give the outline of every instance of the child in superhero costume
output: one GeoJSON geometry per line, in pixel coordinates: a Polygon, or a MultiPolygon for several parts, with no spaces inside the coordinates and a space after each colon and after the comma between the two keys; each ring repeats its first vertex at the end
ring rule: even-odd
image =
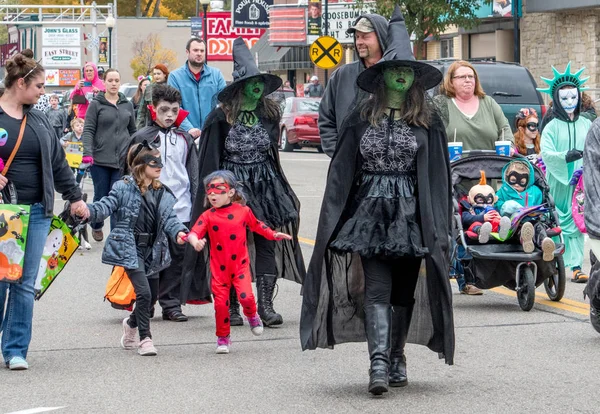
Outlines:
{"type": "Polygon", "coordinates": [[[486,180],[485,171],[480,171],[481,177],[479,184],[472,187],[469,192],[467,200],[462,200],[460,203],[463,210],[461,215],[461,219],[465,233],[469,239],[478,240],[479,243],[484,244],[488,242],[492,232],[497,234],[498,239],[502,240],[506,239],[510,230],[510,219],[507,217],[502,217],[495,205],[498,200],[498,198],[493,188],[487,184],[486,180]]]}
{"type": "Polygon", "coordinates": [[[245,205],[245,199],[233,174],[229,171],[216,171],[205,178],[206,199],[205,206],[211,208],[202,214],[188,235],[187,240],[199,253],[206,244],[205,234],[209,237],[210,247],[211,288],[213,293],[216,323],[217,347],[216,352],[220,354],[229,353],[230,339],[229,307],[230,289],[235,290],[254,335],[262,335],[263,328],[252,292],[250,267],[246,236],[248,228],[269,240],[291,240],[291,236],[271,229],[255,217],[251,209],[245,205]]]}
{"type": "Polygon", "coordinates": [[[574,222],[571,205],[574,189],[570,182],[574,172],[582,166],[583,152],[586,136],[592,124],[587,118],[580,116],[581,106],[581,90],[588,89],[582,86],[589,78],[580,78],[585,67],[575,73],[571,73],[571,62],[562,73],[552,66],[553,79],[541,78],[548,84],[548,88],[538,88],[542,92],[548,93],[552,98],[555,118],[548,123],[543,130],[541,144],[541,154],[546,167],[546,176],[551,194],[555,202],[565,243],[564,261],[566,267],[572,270],[572,282],[579,283],[587,283],[588,277],[582,270],[584,243],[584,236],[574,222]]]}
{"type": "MultiPolygon", "coordinates": [[[[255,247],[249,251],[256,253],[251,258],[252,269],[256,279],[259,314],[265,326],[281,325],[284,318],[273,309],[273,296],[278,276],[301,283],[306,272],[298,238],[300,204],[285,176],[280,164],[278,151],[280,112],[279,105],[266,96],[279,88],[283,82],[278,76],[261,73],[256,66],[255,61],[242,37],[234,39],[232,52],[234,61],[233,82],[219,93],[218,98],[221,105],[209,114],[204,124],[200,146],[200,175],[202,179],[216,170],[230,170],[241,183],[249,206],[257,217],[270,227],[291,235],[292,239],[276,243],[258,234],[252,234],[247,242],[255,247]]],[[[194,206],[194,213],[200,215],[204,209],[200,201],[205,197],[204,188],[200,185],[194,206]]],[[[235,292],[231,291],[231,319],[238,308],[235,292]]]]}
{"type": "MultiPolygon", "coordinates": [[[[503,183],[497,193],[498,197],[497,206],[502,216],[511,217],[526,207],[538,206],[542,204],[543,198],[541,189],[535,185],[534,169],[531,163],[525,160],[515,160],[510,162],[503,168],[502,175],[503,183]]],[[[541,215],[536,217],[527,217],[517,229],[524,252],[531,253],[536,246],[543,251],[543,261],[550,261],[554,259],[555,242],[547,234],[547,227],[541,215]]]]}

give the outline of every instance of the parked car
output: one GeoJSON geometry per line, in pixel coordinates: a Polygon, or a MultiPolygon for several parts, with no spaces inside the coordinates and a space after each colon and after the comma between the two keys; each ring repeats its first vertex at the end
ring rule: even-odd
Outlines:
{"type": "MultiPolygon", "coordinates": [[[[547,109],[540,93],[537,89],[537,84],[528,69],[518,64],[513,63],[479,60],[469,60],[476,70],[485,93],[490,96],[500,105],[514,132],[516,115],[520,109],[526,107],[535,109],[538,113],[541,121],[547,109]]],[[[445,75],[449,67],[456,60],[450,59],[426,61],[441,70],[445,75]]],[[[432,91],[435,96],[440,93],[439,86],[432,91]]]]}
{"type": "Polygon", "coordinates": [[[281,130],[279,148],[283,151],[288,152],[305,147],[316,147],[319,152],[323,152],[319,133],[318,122],[318,111],[321,98],[290,97],[286,99],[281,121],[280,126],[281,130]]]}
{"type": "Polygon", "coordinates": [[[125,83],[120,86],[119,91],[120,92],[124,94],[127,98],[129,100],[131,100],[137,91],[138,85],[133,83],[125,83]]]}
{"type": "Polygon", "coordinates": [[[282,113],[285,107],[285,102],[287,98],[295,96],[295,92],[291,88],[287,88],[282,86],[278,89],[270,94],[269,97],[279,104],[281,108],[282,113]]]}

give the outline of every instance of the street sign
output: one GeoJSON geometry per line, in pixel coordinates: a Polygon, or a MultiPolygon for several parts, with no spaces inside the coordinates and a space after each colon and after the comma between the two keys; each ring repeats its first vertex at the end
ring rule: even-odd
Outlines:
{"type": "Polygon", "coordinates": [[[315,40],[310,47],[310,59],[315,65],[322,69],[331,69],[338,65],[343,60],[343,48],[339,42],[335,38],[328,36],[322,36],[315,40]]]}

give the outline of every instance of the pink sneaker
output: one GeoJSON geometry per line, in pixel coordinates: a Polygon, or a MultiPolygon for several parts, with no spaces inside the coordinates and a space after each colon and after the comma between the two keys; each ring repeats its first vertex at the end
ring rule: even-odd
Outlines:
{"type": "Polygon", "coordinates": [[[252,334],[256,336],[260,336],[263,332],[263,325],[260,317],[257,312],[253,317],[247,318],[251,329],[252,334]]]}
{"type": "Polygon", "coordinates": [[[138,346],[138,342],[136,338],[137,334],[137,328],[131,328],[128,324],[129,316],[122,321],[123,334],[120,341],[121,345],[124,349],[134,349],[138,346]]]}
{"type": "Polygon", "coordinates": [[[157,351],[153,344],[153,342],[151,338],[146,338],[140,342],[138,349],[138,354],[142,356],[153,356],[157,355],[157,351]]]}
{"type": "Polygon", "coordinates": [[[218,337],[217,342],[216,354],[228,354],[231,343],[230,336],[225,336],[227,337],[218,337]]]}

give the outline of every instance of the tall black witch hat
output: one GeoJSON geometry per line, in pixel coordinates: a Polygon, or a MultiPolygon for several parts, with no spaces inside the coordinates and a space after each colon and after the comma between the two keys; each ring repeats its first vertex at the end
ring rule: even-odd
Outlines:
{"type": "Polygon", "coordinates": [[[387,38],[388,46],[381,61],[361,73],[357,79],[357,83],[360,88],[368,92],[373,93],[376,89],[378,83],[383,82],[382,75],[385,69],[396,67],[411,67],[416,77],[426,90],[434,87],[442,81],[443,77],[442,73],[436,68],[428,64],[422,62],[416,61],[412,51],[409,35],[406,28],[405,20],[397,4],[388,26],[387,38]]]}
{"type": "Polygon", "coordinates": [[[219,102],[226,102],[232,99],[245,82],[251,79],[261,79],[264,83],[264,90],[263,95],[267,95],[278,89],[282,84],[282,79],[274,75],[261,73],[256,65],[251,53],[242,37],[238,37],[233,41],[232,52],[234,64],[234,69],[232,74],[233,78],[233,82],[221,91],[218,95],[219,102]]]}

